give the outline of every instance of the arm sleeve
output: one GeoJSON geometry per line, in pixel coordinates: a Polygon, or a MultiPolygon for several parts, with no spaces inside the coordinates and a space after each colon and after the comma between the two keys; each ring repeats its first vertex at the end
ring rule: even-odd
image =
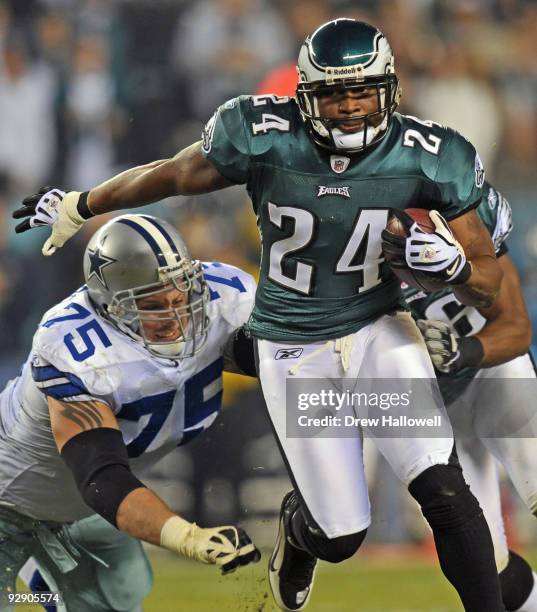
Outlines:
{"type": "Polygon", "coordinates": [[[253,338],[246,333],[244,326],[236,331],[229,339],[224,349],[224,362],[226,371],[241,374],[252,377],[257,377],[253,343],[253,338]]]}
{"type": "Polygon", "coordinates": [[[498,249],[496,253],[497,258],[498,258],[508,253],[508,248],[506,244],[504,243],[502,243],[498,249]]]}
{"type": "Polygon", "coordinates": [[[120,431],[115,429],[101,427],[86,431],[74,436],[66,442],[61,451],[62,458],[71,471],[83,499],[87,505],[117,528],[116,516],[119,506],[128,494],[134,490],[146,486],[138,480],[130,470],[128,454],[120,431]]]}
{"type": "Polygon", "coordinates": [[[513,228],[512,215],[511,207],[508,201],[498,192],[496,191],[498,198],[496,218],[496,222],[492,236],[493,243],[498,257],[508,251],[506,241],[513,228]]]}
{"type": "Polygon", "coordinates": [[[205,126],[202,135],[202,151],[205,157],[210,160],[221,174],[226,178],[238,184],[247,183],[250,172],[250,140],[244,115],[244,107],[245,101],[241,98],[235,98],[220,106],[205,126]]]}
{"type": "Polygon", "coordinates": [[[480,204],[483,194],[483,188],[485,177],[485,172],[480,157],[471,143],[455,131],[449,130],[453,133],[451,139],[443,149],[441,153],[435,179],[440,201],[439,211],[447,220],[451,220],[475,208],[480,204]]]}
{"type": "Polygon", "coordinates": [[[509,203],[490,183],[485,183],[483,196],[479,207],[477,210],[480,217],[490,234],[493,242],[497,257],[501,256],[507,252],[506,240],[510,234],[513,228],[512,217],[512,211],[509,203]]]}

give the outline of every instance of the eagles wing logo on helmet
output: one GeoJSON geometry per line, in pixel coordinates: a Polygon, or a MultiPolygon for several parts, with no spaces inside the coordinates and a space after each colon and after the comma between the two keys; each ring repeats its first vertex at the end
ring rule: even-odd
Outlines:
{"type": "Polygon", "coordinates": [[[498,199],[496,192],[493,187],[489,187],[489,190],[487,198],[488,205],[491,210],[494,210],[496,206],[498,199]]]}

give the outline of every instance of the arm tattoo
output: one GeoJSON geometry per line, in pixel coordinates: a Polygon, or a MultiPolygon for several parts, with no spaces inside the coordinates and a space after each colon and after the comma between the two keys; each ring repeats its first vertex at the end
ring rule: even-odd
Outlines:
{"type": "Polygon", "coordinates": [[[88,430],[94,428],[101,427],[103,424],[103,418],[98,409],[98,402],[86,401],[73,403],[69,402],[61,402],[62,408],[60,413],[64,417],[70,420],[79,426],[83,430],[88,430]]]}

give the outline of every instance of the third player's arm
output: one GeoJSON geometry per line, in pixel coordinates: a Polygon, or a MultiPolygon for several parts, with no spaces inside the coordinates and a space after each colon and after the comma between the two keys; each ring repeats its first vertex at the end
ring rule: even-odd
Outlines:
{"type": "Polygon", "coordinates": [[[504,254],[497,260],[504,273],[498,298],[489,309],[480,309],[481,314],[487,319],[487,323],[476,336],[483,344],[484,356],[481,366],[489,367],[507,362],[527,352],[531,343],[531,325],[523,295],[518,273],[514,265],[508,256],[504,254]]]}
{"type": "Polygon", "coordinates": [[[462,285],[456,287],[454,291],[459,300],[466,305],[481,308],[491,307],[499,293],[502,276],[502,270],[497,261],[492,241],[487,230],[479,218],[476,211],[472,210],[449,222],[450,227],[465,252],[467,260],[471,262],[472,272],[468,280],[462,285]]]}
{"type": "MultiPolygon", "coordinates": [[[[140,482],[138,487],[128,468],[119,463],[114,463],[113,447],[107,461],[101,461],[99,454],[99,428],[104,435],[109,435],[111,429],[119,432],[117,421],[110,408],[104,403],[97,401],[65,402],[49,397],[48,402],[52,429],[57,447],[71,469],[70,460],[76,453],[76,445],[81,442],[89,455],[96,454],[95,466],[102,470],[115,465],[112,475],[119,477],[123,474],[127,478],[133,478],[131,491],[127,493],[117,508],[115,515],[115,522],[118,528],[132,536],[159,546],[161,530],[164,524],[174,514],[159,497],[140,482]],[[93,429],[93,436],[85,435],[93,429]],[[94,443],[95,449],[87,448],[94,443]]],[[[99,500],[90,489],[91,466],[88,466],[86,477],[75,469],[74,474],[82,496],[87,504],[100,515],[103,511],[103,507],[107,506],[106,518],[110,518],[110,502],[104,499],[99,500]]],[[[107,439],[107,443],[119,443],[119,436],[107,439]]],[[[123,449],[117,449],[126,457],[126,450],[123,444],[123,449]]],[[[123,486],[125,482],[117,484],[123,486]]]]}
{"type": "Polygon", "coordinates": [[[224,188],[234,184],[222,176],[211,162],[204,158],[201,149],[201,140],[182,150],[172,158],[157,161],[127,170],[91,189],[88,196],[88,206],[95,215],[111,211],[135,207],[176,195],[196,195],[224,188]]]}

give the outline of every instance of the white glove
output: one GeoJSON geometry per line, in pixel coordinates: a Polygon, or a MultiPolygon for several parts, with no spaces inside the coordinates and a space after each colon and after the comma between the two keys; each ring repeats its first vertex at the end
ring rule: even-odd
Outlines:
{"type": "Polygon", "coordinates": [[[24,199],[20,208],[13,213],[14,218],[28,217],[16,227],[16,232],[20,233],[32,228],[48,225],[52,227],[51,235],[46,241],[42,249],[43,255],[50,256],[78,231],[85,220],[80,214],[77,207],[81,193],[75,191],[65,192],[58,189],[53,189],[46,187],[36,194],[24,199]]]}
{"type": "Polygon", "coordinates": [[[179,517],[175,516],[167,520],[161,531],[161,546],[176,553],[201,562],[220,566],[223,574],[231,573],[240,566],[258,562],[261,556],[259,551],[252,542],[244,530],[239,527],[227,526],[212,528],[202,528],[179,517]]]}
{"type": "Polygon", "coordinates": [[[418,270],[449,283],[456,283],[466,282],[471,273],[471,266],[467,260],[463,249],[454,236],[447,222],[436,210],[432,210],[429,215],[435,226],[435,233],[426,233],[414,222],[409,229],[409,235],[406,239],[405,246],[405,256],[407,264],[410,268],[418,270]]]}

